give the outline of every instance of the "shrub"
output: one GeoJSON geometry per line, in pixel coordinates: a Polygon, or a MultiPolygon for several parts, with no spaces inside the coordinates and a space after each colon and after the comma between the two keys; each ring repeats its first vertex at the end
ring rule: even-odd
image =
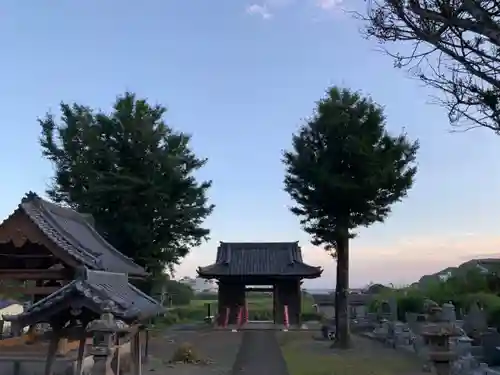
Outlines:
{"type": "Polygon", "coordinates": [[[204,306],[200,306],[195,308],[190,306],[191,307],[180,307],[176,309],[175,310],[181,321],[203,321],[203,320],[206,316],[206,309],[204,306]]]}
{"type": "Polygon", "coordinates": [[[461,308],[468,310],[473,303],[478,303],[480,307],[482,307],[487,310],[491,308],[500,307],[500,297],[494,294],[482,292],[474,293],[463,295],[460,301],[461,308]]]}
{"type": "Polygon", "coordinates": [[[217,293],[209,292],[201,292],[195,294],[194,297],[195,300],[215,301],[219,300],[218,299],[218,295],[217,293]]]}
{"type": "Polygon", "coordinates": [[[312,312],[304,312],[301,314],[301,318],[302,322],[315,321],[320,321],[322,320],[322,316],[320,313],[312,312]]]}
{"type": "Polygon", "coordinates": [[[170,361],[170,362],[177,363],[196,363],[200,360],[194,350],[194,348],[191,344],[187,343],[184,343],[179,346],[176,349],[170,361]]]}
{"type": "Polygon", "coordinates": [[[194,293],[191,287],[189,286],[173,280],[166,280],[165,285],[167,293],[171,298],[174,306],[184,305],[188,305],[194,297],[194,293]]]}
{"type": "Polygon", "coordinates": [[[421,295],[413,293],[412,294],[402,295],[398,296],[397,300],[398,312],[398,320],[405,321],[406,319],[406,313],[422,313],[424,305],[425,298],[421,295]]]}
{"type": "Polygon", "coordinates": [[[396,298],[398,310],[398,320],[405,321],[406,317],[406,313],[422,313],[425,299],[424,294],[417,290],[404,289],[400,290],[394,290],[389,293],[386,289],[382,294],[378,295],[373,298],[368,306],[368,311],[372,313],[378,313],[382,303],[392,297],[396,298]]]}
{"type": "Polygon", "coordinates": [[[249,320],[265,320],[270,321],[268,320],[273,320],[273,313],[272,309],[271,311],[267,309],[261,309],[257,310],[250,310],[249,313],[249,320]]]}
{"type": "Polygon", "coordinates": [[[500,328],[500,297],[491,293],[487,293],[482,292],[478,293],[475,293],[464,295],[461,299],[459,306],[468,311],[472,303],[478,303],[480,307],[484,309],[486,313],[488,324],[496,328],[500,328]]]}
{"type": "Polygon", "coordinates": [[[164,317],[159,317],[155,323],[168,326],[176,324],[180,322],[179,316],[174,312],[169,311],[164,317]]]}

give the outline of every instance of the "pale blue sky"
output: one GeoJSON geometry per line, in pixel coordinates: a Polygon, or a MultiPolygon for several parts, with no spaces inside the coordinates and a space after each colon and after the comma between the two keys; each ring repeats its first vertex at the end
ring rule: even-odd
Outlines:
{"type": "Polygon", "coordinates": [[[393,68],[391,60],[376,51],[374,42],[364,40],[359,34],[360,23],[340,11],[332,0],[273,0],[267,3],[209,0],[152,0],[145,2],[109,0],[20,2],[7,0],[0,5],[0,91],[3,120],[0,141],[0,167],[2,174],[0,217],[7,217],[28,189],[43,193],[51,173],[50,164],[42,159],[38,143],[39,128],[36,119],[50,109],[57,111],[59,101],[74,101],[108,110],[117,94],[128,90],[168,106],[167,120],[173,127],[193,134],[193,146],[198,153],[210,159],[201,176],[215,181],[210,196],[217,209],[207,223],[212,230],[212,241],[193,252],[178,270],[179,275],[194,274],[195,266],[213,261],[217,241],[289,241],[300,240],[308,262],[325,265],[325,277],[308,285],[329,286],[333,283],[333,263],[319,250],[311,247],[296,218],[288,212],[289,199],[282,189],[283,168],[280,162],[281,150],[289,145],[292,133],[330,84],[343,85],[366,92],[386,107],[389,128],[398,131],[404,126],[410,135],[421,140],[417,182],[408,199],[397,206],[387,223],[363,230],[352,246],[352,284],[358,286],[370,281],[409,283],[423,273],[458,263],[474,255],[494,254],[500,244],[496,231],[500,183],[499,138],[490,132],[480,130],[463,134],[450,134],[445,111],[429,104],[428,91],[417,81],[408,79],[404,72],[393,68]]]}

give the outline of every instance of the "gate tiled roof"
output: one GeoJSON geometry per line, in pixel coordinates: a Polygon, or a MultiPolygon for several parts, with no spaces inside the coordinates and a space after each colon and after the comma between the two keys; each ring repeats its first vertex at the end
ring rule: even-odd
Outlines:
{"type": "Polygon", "coordinates": [[[198,273],[201,277],[214,278],[226,276],[291,276],[307,278],[312,278],[319,277],[323,270],[319,267],[311,266],[303,262],[301,250],[297,242],[251,242],[239,243],[221,242],[218,248],[216,262],[211,265],[199,268],[198,273]]]}

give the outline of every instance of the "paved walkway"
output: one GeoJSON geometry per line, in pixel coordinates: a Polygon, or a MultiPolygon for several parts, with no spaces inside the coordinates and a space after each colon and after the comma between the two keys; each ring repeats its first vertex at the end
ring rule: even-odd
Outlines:
{"type": "Polygon", "coordinates": [[[274,331],[255,331],[251,330],[243,332],[243,339],[232,371],[232,375],[288,375],[288,371],[275,335],[274,331]]]}

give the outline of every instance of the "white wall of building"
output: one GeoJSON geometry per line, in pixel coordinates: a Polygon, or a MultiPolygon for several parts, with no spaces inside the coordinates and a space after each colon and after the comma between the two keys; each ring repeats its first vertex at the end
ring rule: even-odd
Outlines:
{"type": "MultiPolygon", "coordinates": [[[[0,318],[1,320],[2,316],[16,315],[20,314],[24,311],[24,307],[20,304],[13,304],[1,309],[0,310],[0,318]]],[[[4,331],[9,330],[10,330],[10,322],[6,321],[5,320],[4,327],[4,331]]]]}

